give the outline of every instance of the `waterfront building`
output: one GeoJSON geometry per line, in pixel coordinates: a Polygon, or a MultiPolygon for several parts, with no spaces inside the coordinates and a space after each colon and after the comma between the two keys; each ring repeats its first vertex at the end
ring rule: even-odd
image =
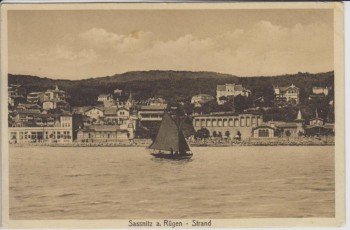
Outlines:
{"type": "Polygon", "coordinates": [[[261,114],[247,113],[237,114],[239,113],[214,113],[216,114],[211,114],[195,115],[193,118],[193,126],[196,132],[197,131],[202,128],[207,128],[211,137],[214,133],[219,136],[226,136],[226,134],[230,134],[230,138],[236,135],[236,134],[240,134],[242,139],[251,137],[252,133],[252,128],[256,127],[261,125],[263,121],[263,117],[261,114]]]}
{"type": "Polygon", "coordinates": [[[27,124],[31,124],[34,120],[34,118],[35,116],[40,114],[40,110],[21,110],[15,112],[14,115],[13,124],[12,122],[11,126],[26,126],[27,124]]]}
{"type": "Polygon", "coordinates": [[[123,108],[106,108],[104,111],[104,116],[105,120],[109,123],[111,122],[117,124],[121,124],[123,123],[130,118],[130,113],[129,109],[125,108],[121,107],[123,108]]]}
{"type": "Polygon", "coordinates": [[[276,121],[271,121],[267,123],[273,128],[275,128],[276,131],[280,137],[297,137],[298,135],[298,126],[296,122],[292,122],[276,121]]]}
{"type": "Polygon", "coordinates": [[[301,110],[299,109],[297,116],[294,122],[276,121],[269,121],[267,124],[271,127],[275,129],[275,135],[277,132],[277,136],[284,137],[297,137],[304,134],[305,132],[305,128],[304,130],[305,125],[305,121],[302,116],[301,110]]]}
{"type": "Polygon", "coordinates": [[[132,121],[126,123],[118,125],[94,125],[86,126],[83,128],[78,129],[77,134],[77,142],[113,142],[134,139],[135,131],[132,121]]]}
{"type": "Polygon", "coordinates": [[[215,100],[215,99],[212,95],[206,94],[197,94],[199,95],[194,95],[191,99],[191,104],[194,104],[198,106],[199,103],[199,105],[203,104],[207,103],[207,102],[215,100]]]}
{"type": "Polygon", "coordinates": [[[141,122],[144,121],[161,121],[165,110],[167,107],[166,103],[162,105],[151,105],[141,106],[141,107],[138,112],[138,117],[141,122]]]}
{"type": "Polygon", "coordinates": [[[321,126],[325,124],[325,123],[324,119],[323,119],[318,116],[318,112],[316,109],[315,116],[315,117],[309,120],[309,125],[314,126],[318,125],[321,126]]]}
{"type": "Polygon", "coordinates": [[[268,125],[260,125],[262,126],[254,127],[252,130],[252,136],[255,138],[274,138],[275,136],[275,128],[272,127],[268,125]]]}
{"type": "Polygon", "coordinates": [[[274,86],[275,100],[279,102],[292,102],[296,104],[299,104],[299,93],[300,89],[293,84],[290,86],[284,87],[274,86]]]}
{"type": "Polygon", "coordinates": [[[72,117],[70,114],[54,115],[39,115],[32,117],[32,121],[31,126],[25,126],[9,127],[9,139],[10,143],[34,143],[38,142],[51,143],[70,143],[73,141],[72,134],[72,129],[73,125],[72,121],[72,117]]]}
{"type": "Polygon", "coordinates": [[[323,136],[334,135],[335,132],[334,125],[333,123],[326,123],[324,119],[320,118],[318,114],[318,112],[316,109],[316,116],[313,118],[309,120],[309,125],[306,125],[305,130],[305,134],[308,136],[318,136],[322,135],[323,136]]]}
{"type": "Polygon", "coordinates": [[[232,83],[234,84],[217,85],[216,95],[217,103],[220,104],[224,104],[225,101],[220,99],[222,97],[227,97],[232,96],[234,97],[240,95],[247,97],[251,94],[251,91],[245,88],[240,84],[238,84],[232,83]]]}

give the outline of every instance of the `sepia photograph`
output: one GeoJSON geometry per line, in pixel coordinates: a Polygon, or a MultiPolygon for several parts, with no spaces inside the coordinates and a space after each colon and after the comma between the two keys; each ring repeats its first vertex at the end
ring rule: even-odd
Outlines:
{"type": "Polygon", "coordinates": [[[181,3],[50,4],[1,4],[1,121],[2,183],[2,225],[8,228],[23,227],[63,227],[182,228],[296,226],[340,226],[345,222],[344,179],[344,49],[343,4],[339,2],[307,3],[181,3]]]}

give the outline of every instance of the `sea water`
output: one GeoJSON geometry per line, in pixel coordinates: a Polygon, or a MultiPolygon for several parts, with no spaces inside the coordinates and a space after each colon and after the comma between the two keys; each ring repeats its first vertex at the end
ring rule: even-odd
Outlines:
{"type": "Polygon", "coordinates": [[[10,186],[9,191],[10,219],[119,219],[142,218],[261,218],[330,217],[335,216],[334,146],[266,147],[244,146],[240,147],[201,147],[193,148],[194,155],[192,159],[187,161],[177,161],[154,159],[144,147],[42,147],[11,147],[9,154],[10,163],[9,180],[10,186]]]}

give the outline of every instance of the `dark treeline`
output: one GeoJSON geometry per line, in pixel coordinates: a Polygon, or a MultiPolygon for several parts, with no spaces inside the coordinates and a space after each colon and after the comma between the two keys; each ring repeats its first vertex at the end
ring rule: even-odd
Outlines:
{"type": "Polygon", "coordinates": [[[131,90],[134,100],[142,100],[156,96],[165,98],[170,104],[182,101],[189,101],[193,95],[201,93],[216,95],[216,84],[232,83],[241,84],[246,88],[251,90],[253,95],[252,102],[255,98],[264,97],[266,101],[272,101],[274,97],[273,85],[286,86],[293,84],[300,88],[300,99],[301,103],[307,103],[308,97],[312,91],[312,86],[332,86],[334,89],[334,72],[318,73],[320,74],[300,73],[291,75],[271,76],[243,77],[239,77],[232,75],[209,72],[169,71],[139,71],[135,72],[129,72],[112,76],[71,81],[72,80],[55,80],[47,78],[42,78],[34,76],[8,74],[9,84],[14,83],[20,83],[24,85],[28,92],[43,91],[53,87],[57,84],[59,88],[68,92],[71,96],[69,101],[72,106],[79,106],[96,105],[96,101],[99,94],[106,93],[113,93],[114,89],[118,88],[124,90],[124,97],[127,97],[131,90]]]}

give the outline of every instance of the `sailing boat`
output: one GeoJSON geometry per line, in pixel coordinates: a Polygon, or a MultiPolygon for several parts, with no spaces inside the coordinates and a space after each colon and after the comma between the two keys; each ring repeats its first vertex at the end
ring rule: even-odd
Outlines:
{"type": "Polygon", "coordinates": [[[190,159],[193,155],[187,142],[184,135],[182,128],[182,122],[178,125],[171,117],[166,111],[163,116],[161,124],[156,137],[152,144],[148,147],[151,149],[158,150],[158,153],[152,153],[150,154],[157,158],[173,159],[175,160],[190,159]]]}

